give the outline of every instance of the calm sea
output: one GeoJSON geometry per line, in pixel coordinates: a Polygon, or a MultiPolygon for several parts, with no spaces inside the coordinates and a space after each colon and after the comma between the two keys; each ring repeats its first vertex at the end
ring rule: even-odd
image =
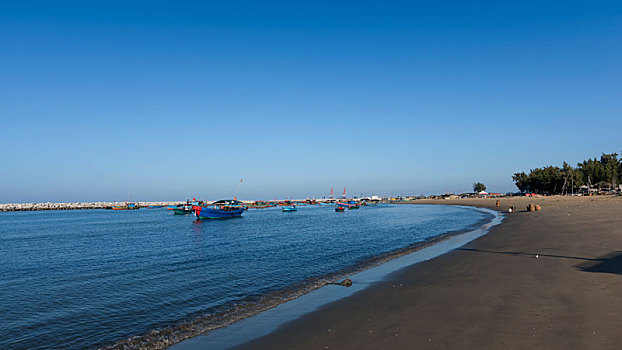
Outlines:
{"type": "Polygon", "coordinates": [[[292,298],[336,278],[373,264],[377,259],[442,234],[472,227],[487,218],[487,214],[469,208],[417,205],[379,205],[338,213],[331,207],[308,206],[291,213],[283,213],[277,208],[247,211],[243,218],[197,222],[192,216],[177,216],[163,209],[144,209],[129,211],[86,210],[0,213],[0,349],[43,349],[98,348],[128,342],[161,345],[163,340],[171,342],[226,324],[292,298]]]}

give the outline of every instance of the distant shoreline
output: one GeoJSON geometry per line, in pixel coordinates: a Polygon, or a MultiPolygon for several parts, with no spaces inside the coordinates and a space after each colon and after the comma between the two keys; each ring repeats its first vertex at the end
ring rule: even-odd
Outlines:
{"type": "MultiPolygon", "coordinates": [[[[510,197],[502,196],[498,197],[494,196],[478,198],[474,197],[468,198],[449,197],[445,198],[427,198],[409,199],[395,200],[391,201],[384,197],[381,203],[404,204],[433,204],[456,205],[465,205],[507,211],[507,207],[497,208],[493,205],[497,199],[505,203],[536,203],[545,199],[564,198],[564,196],[554,195],[552,196],[540,196],[530,197],[516,196],[510,197]]],[[[0,203],[0,212],[25,211],[69,210],[102,209],[118,205],[123,205],[126,201],[99,201],[97,202],[54,202],[8,203],[0,203]]],[[[131,203],[135,203],[140,207],[177,205],[186,204],[186,201],[139,201],[131,203]]],[[[585,196],[572,198],[594,198],[599,197],[610,198],[614,198],[617,196],[585,196]]],[[[306,201],[303,199],[291,200],[296,203],[306,201]]],[[[252,200],[240,200],[245,203],[252,203],[252,200]]],[[[322,199],[316,202],[324,202],[328,200],[322,199]]]]}
{"type": "MultiPolygon", "coordinates": [[[[0,212],[27,211],[67,210],[101,209],[108,207],[117,205],[121,205],[125,202],[82,202],[60,203],[53,203],[47,202],[45,203],[20,203],[0,204],[0,212]]],[[[162,201],[160,202],[136,202],[140,207],[157,206],[162,206],[184,204],[184,201],[162,201]]]]}

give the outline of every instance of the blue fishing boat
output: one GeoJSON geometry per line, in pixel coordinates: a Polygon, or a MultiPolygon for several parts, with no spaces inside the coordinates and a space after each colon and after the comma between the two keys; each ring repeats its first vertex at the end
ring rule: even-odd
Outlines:
{"type": "Polygon", "coordinates": [[[349,210],[354,209],[359,209],[360,207],[356,202],[352,201],[347,201],[349,202],[337,202],[336,205],[337,207],[341,207],[349,209],[349,210]]]}
{"type": "Polygon", "coordinates": [[[282,207],[282,211],[285,212],[292,212],[297,211],[297,207],[296,206],[293,206],[289,207],[282,207]]]}
{"type": "Polygon", "coordinates": [[[247,208],[242,205],[243,203],[239,201],[235,200],[220,200],[215,202],[210,205],[196,205],[191,208],[195,213],[198,219],[219,219],[226,218],[241,217],[242,214],[247,208]]]}

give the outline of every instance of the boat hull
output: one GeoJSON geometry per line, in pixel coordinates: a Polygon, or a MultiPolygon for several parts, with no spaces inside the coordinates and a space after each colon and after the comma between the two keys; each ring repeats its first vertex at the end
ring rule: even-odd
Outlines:
{"type": "Polygon", "coordinates": [[[231,210],[226,210],[217,208],[209,207],[194,207],[195,213],[198,219],[221,219],[228,218],[241,217],[245,209],[243,208],[231,210]]]}
{"type": "Polygon", "coordinates": [[[135,206],[114,206],[113,205],[112,210],[135,210],[140,208],[136,206],[135,206]]]}
{"type": "Polygon", "coordinates": [[[177,209],[173,209],[174,214],[177,215],[186,215],[191,213],[192,211],[189,209],[179,208],[175,208],[177,209]]]}

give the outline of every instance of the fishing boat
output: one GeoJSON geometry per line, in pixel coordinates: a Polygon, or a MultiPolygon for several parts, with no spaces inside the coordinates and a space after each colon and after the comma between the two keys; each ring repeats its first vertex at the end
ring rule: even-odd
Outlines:
{"type": "Polygon", "coordinates": [[[344,186],[343,194],[341,198],[336,204],[336,206],[340,207],[347,208],[350,210],[355,209],[359,209],[360,205],[356,202],[353,200],[348,200],[347,197],[346,193],[346,189],[344,186]]]}
{"type": "Polygon", "coordinates": [[[338,202],[336,203],[336,207],[340,207],[347,208],[350,210],[355,209],[359,209],[360,207],[356,202],[352,201],[347,201],[349,202],[338,202]]]}
{"type": "Polygon", "coordinates": [[[336,212],[344,212],[345,208],[346,207],[336,206],[335,209],[336,212]]]}
{"type": "Polygon", "coordinates": [[[112,210],[133,210],[141,208],[135,203],[131,203],[127,202],[120,205],[116,205],[112,206],[112,210]]]}
{"type": "Polygon", "coordinates": [[[268,202],[260,201],[256,201],[251,203],[248,205],[248,208],[261,209],[272,207],[274,207],[274,205],[268,202]]]}
{"type": "Polygon", "coordinates": [[[180,207],[173,209],[174,216],[175,215],[186,215],[191,213],[192,211],[192,207],[186,206],[182,207],[180,207]]]}
{"type": "Polygon", "coordinates": [[[164,206],[158,205],[150,205],[146,207],[149,209],[154,209],[161,208],[164,206]]]}
{"type": "Polygon", "coordinates": [[[294,204],[294,206],[288,207],[282,207],[282,212],[292,212],[297,211],[297,208],[294,204]]]}
{"type": "Polygon", "coordinates": [[[194,211],[198,219],[219,219],[226,218],[241,217],[242,214],[247,208],[242,205],[243,203],[239,201],[235,200],[220,200],[215,202],[210,205],[196,205],[192,206],[192,211],[194,211]]]}

